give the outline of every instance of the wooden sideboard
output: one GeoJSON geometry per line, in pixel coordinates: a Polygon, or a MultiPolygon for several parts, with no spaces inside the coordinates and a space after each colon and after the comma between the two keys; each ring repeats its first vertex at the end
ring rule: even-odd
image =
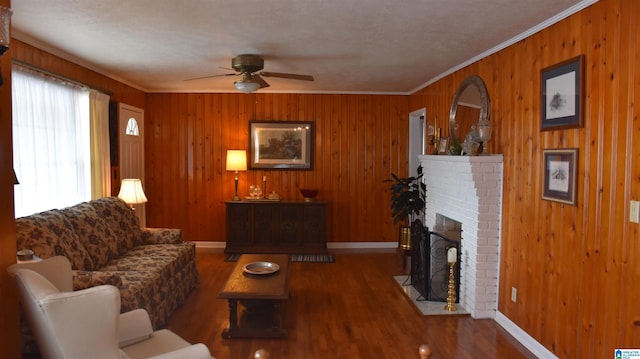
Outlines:
{"type": "Polygon", "coordinates": [[[306,202],[302,201],[287,201],[249,200],[245,201],[226,201],[227,239],[225,253],[323,253],[327,252],[326,236],[327,202],[317,201],[306,202]]]}

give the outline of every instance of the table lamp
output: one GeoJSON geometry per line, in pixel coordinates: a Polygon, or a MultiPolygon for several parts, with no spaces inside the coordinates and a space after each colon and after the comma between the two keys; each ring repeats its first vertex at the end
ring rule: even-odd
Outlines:
{"type": "Polygon", "coordinates": [[[235,171],[235,194],[232,200],[235,201],[240,201],[238,194],[238,171],[246,171],[247,167],[246,154],[245,150],[227,150],[226,171],[235,171]]]}
{"type": "Polygon", "coordinates": [[[135,210],[133,205],[137,204],[144,203],[148,201],[143,190],[142,185],[140,179],[123,179],[121,185],[118,197],[125,201],[125,202],[131,206],[132,210],[135,210]]]}

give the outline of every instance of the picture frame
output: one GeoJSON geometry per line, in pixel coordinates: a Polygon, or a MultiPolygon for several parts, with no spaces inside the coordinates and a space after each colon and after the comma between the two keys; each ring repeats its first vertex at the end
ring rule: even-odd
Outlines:
{"type": "Polygon", "coordinates": [[[543,164],[544,168],[543,177],[543,190],[542,199],[573,205],[576,205],[576,184],[577,162],[578,148],[572,148],[570,149],[543,149],[543,164]]]}
{"type": "Polygon", "coordinates": [[[564,129],[579,128],[583,126],[584,86],[584,55],[581,55],[541,70],[541,131],[546,131],[564,129]]]}
{"type": "Polygon", "coordinates": [[[249,121],[249,169],[297,170],[313,170],[313,153],[314,123],[299,121],[249,121]]]}
{"type": "Polygon", "coordinates": [[[448,153],[449,145],[449,137],[442,137],[444,138],[440,138],[439,141],[437,149],[437,153],[440,154],[446,154],[448,153]]]}

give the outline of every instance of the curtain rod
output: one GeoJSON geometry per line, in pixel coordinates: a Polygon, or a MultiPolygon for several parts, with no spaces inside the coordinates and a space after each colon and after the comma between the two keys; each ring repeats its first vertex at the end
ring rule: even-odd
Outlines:
{"type": "Polygon", "coordinates": [[[75,85],[79,86],[83,88],[88,88],[105,94],[111,96],[115,94],[111,91],[106,89],[94,87],[60,74],[39,67],[17,59],[12,59],[12,64],[14,64],[28,69],[34,71],[44,74],[75,85]]]}

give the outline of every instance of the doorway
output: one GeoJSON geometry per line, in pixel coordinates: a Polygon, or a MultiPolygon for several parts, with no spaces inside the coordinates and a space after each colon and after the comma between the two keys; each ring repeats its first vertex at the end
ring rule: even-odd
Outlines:
{"type": "Polygon", "coordinates": [[[426,114],[426,109],[424,108],[414,111],[409,114],[409,159],[408,157],[409,165],[409,176],[417,176],[417,169],[420,165],[419,156],[425,154],[426,146],[425,138],[426,114]]]}
{"type": "MultiPolygon", "coordinates": [[[[144,164],[144,110],[125,104],[120,103],[118,107],[118,124],[120,180],[127,178],[133,178],[140,179],[143,185],[143,190],[145,185],[144,164]]],[[[146,227],[146,212],[145,203],[134,205],[137,214],[139,218],[141,227],[146,227]]]]}

